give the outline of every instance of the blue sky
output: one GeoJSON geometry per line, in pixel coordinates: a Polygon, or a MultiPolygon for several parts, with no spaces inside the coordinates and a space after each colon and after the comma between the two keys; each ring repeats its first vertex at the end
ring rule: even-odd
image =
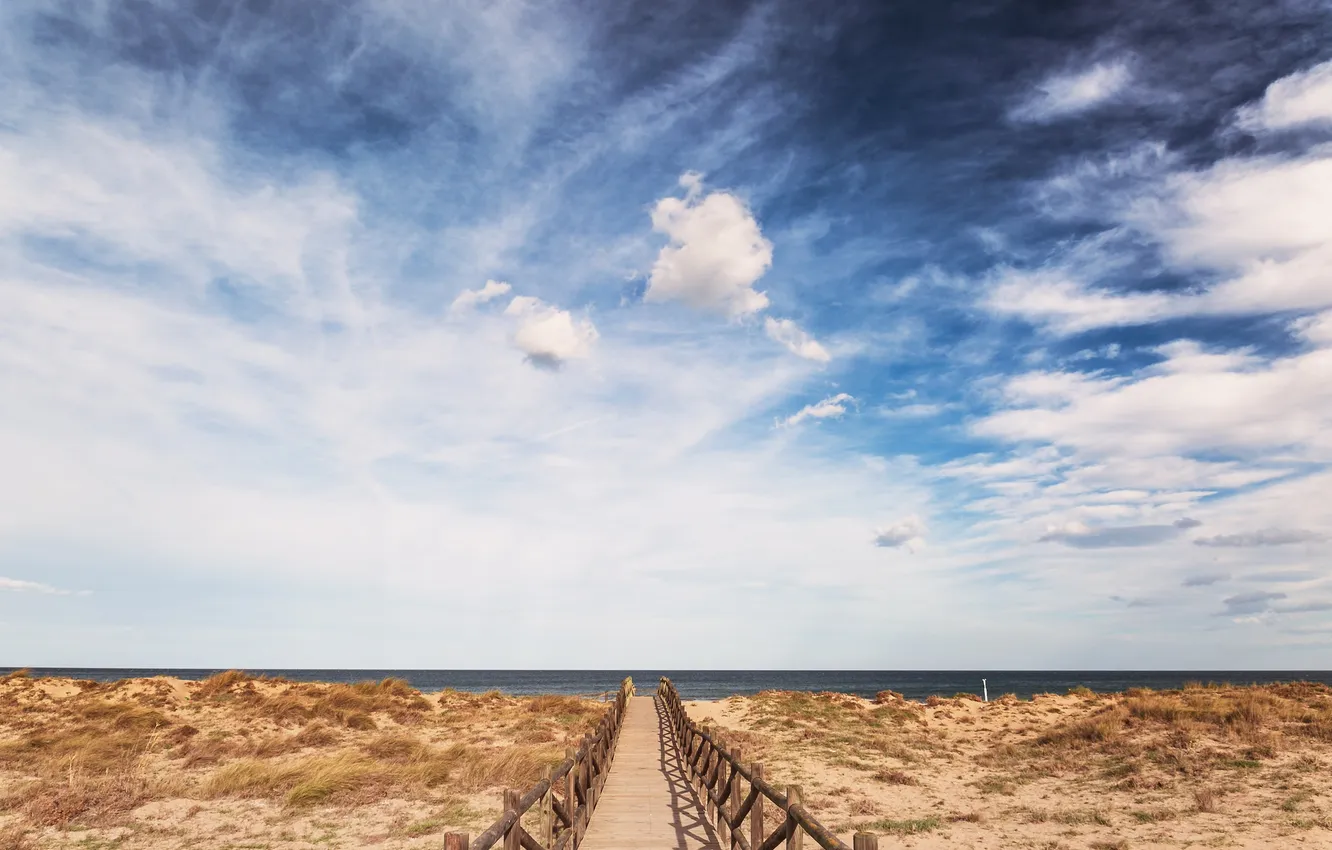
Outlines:
{"type": "Polygon", "coordinates": [[[395,667],[1326,668],[1332,655],[1332,7],[1320,2],[1194,4],[898,4],[511,2],[80,2],[4,5],[0,18],[0,644],[3,664],[395,667]]]}

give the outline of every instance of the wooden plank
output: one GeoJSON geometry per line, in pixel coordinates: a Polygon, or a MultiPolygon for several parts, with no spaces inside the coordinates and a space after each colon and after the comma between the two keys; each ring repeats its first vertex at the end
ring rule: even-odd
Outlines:
{"type": "Polygon", "coordinates": [[[580,845],[580,850],[627,850],[631,848],[651,848],[655,850],[720,850],[714,829],[706,822],[701,805],[685,774],[670,722],[663,708],[660,713],[653,697],[633,697],[629,701],[611,769],[593,817],[580,845]]]}

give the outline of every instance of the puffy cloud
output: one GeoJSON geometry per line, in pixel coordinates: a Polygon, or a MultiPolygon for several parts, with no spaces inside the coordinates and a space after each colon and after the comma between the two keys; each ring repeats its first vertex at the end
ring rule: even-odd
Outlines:
{"type": "Polygon", "coordinates": [[[742,200],[726,191],[703,194],[701,174],[690,172],[681,177],[680,184],[686,188],[686,198],[664,198],[658,201],[652,212],[653,229],[669,237],[669,243],[661,249],[650,274],[645,300],[655,302],[678,300],[692,307],[738,317],[753,314],[766,308],[770,302],[767,296],[752,287],[772,264],[772,245],[762,234],[757,221],[742,200]]]}
{"type": "Polygon", "coordinates": [[[809,360],[826,363],[832,358],[825,348],[791,320],[766,317],[764,324],[765,332],[768,337],[781,344],[796,355],[809,360]]]}
{"type": "Polygon", "coordinates": [[[1284,530],[1278,528],[1253,532],[1221,535],[1194,540],[1195,544],[1200,546],[1230,548],[1245,548],[1278,546],[1302,543],[1321,542],[1327,539],[1325,535],[1312,531],[1296,529],[1284,530]]]}
{"type": "Polygon", "coordinates": [[[546,304],[536,297],[516,296],[508,305],[504,314],[518,319],[518,326],[513,337],[514,345],[526,354],[528,359],[535,365],[547,368],[558,368],[567,360],[589,356],[592,343],[599,337],[595,327],[589,319],[575,320],[569,312],[546,304]]]}
{"type": "Polygon", "coordinates": [[[813,404],[808,405],[784,420],[780,420],[779,424],[788,427],[796,425],[807,419],[818,419],[839,418],[845,414],[847,404],[856,402],[854,397],[846,393],[840,393],[813,404]]]}
{"type": "Polygon", "coordinates": [[[1242,108],[1238,114],[1238,124],[1247,129],[1257,131],[1273,131],[1319,123],[1332,123],[1332,60],[1280,79],[1269,85],[1262,99],[1258,103],[1242,108]]]}
{"type": "Polygon", "coordinates": [[[914,551],[924,545],[924,538],[927,530],[923,521],[917,515],[910,515],[895,522],[888,526],[875,529],[874,545],[883,548],[904,548],[908,551],[914,551]]]}
{"type": "Polygon", "coordinates": [[[1083,112],[1117,97],[1125,91],[1132,78],[1127,62],[1120,60],[1111,62],[1104,62],[1080,71],[1055,74],[1042,81],[1031,95],[1011,113],[1011,117],[1020,121],[1044,122],[1083,112]]]}
{"type": "Polygon", "coordinates": [[[62,590],[46,584],[25,580],[16,579],[0,576],[0,591],[21,592],[28,592],[52,595],[69,595],[69,591],[62,590]]]}
{"type": "Polygon", "coordinates": [[[478,305],[483,304],[507,294],[511,291],[511,285],[506,282],[487,280],[481,289],[474,290],[465,290],[452,302],[451,309],[455,311],[461,311],[471,309],[478,305]]]}
{"type": "Polygon", "coordinates": [[[1040,538],[1040,542],[1056,542],[1079,549],[1090,549],[1147,546],[1168,541],[1178,536],[1184,531],[1200,524],[1196,519],[1184,518],[1167,525],[1142,525],[1100,528],[1090,528],[1080,523],[1071,523],[1062,528],[1052,529],[1040,538]]]}

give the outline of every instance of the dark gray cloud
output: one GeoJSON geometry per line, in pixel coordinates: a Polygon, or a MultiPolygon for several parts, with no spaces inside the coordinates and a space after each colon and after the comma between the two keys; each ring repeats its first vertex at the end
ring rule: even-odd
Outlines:
{"type": "Polygon", "coordinates": [[[1087,549],[1148,546],[1168,541],[1180,535],[1183,531],[1201,525],[1199,521],[1189,518],[1184,518],[1168,525],[1141,525],[1094,529],[1083,531],[1056,531],[1048,533],[1038,539],[1042,542],[1057,542],[1074,548],[1087,549]]]}
{"type": "Polygon", "coordinates": [[[1220,615],[1231,616],[1263,613],[1271,609],[1271,603],[1277,600],[1288,598],[1284,592],[1257,591],[1228,597],[1222,600],[1226,608],[1220,615]]]}
{"type": "Polygon", "coordinates": [[[1229,548],[1243,548],[1288,545],[1300,543],[1321,542],[1327,539],[1325,535],[1312,531],[1296,529],[1269,529],[1259,531],[1215,536],[1194,540],[1195,544],[1201,546],[1229,548]]]}
{"type": "Polygon", "coordinates": [[[1182,587],[1201,587],[1210,586],[1220,582],[1228,580],[1230,577],[1229,573],[1219,572],[1217,573],[1203,573],[1187,576],[1182,583],[1182,587]]]}

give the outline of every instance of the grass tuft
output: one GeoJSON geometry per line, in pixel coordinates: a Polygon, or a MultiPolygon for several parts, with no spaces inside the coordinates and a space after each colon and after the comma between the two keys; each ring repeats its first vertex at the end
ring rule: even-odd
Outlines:
{"type": "Polygon", "coordinates": [[[941,819],[935,815],[927,818],[898,820],[892,819],[883,819],[862,825],[859,829],[872,832],[880,832],[898,835],[913,835],[933,831],[941,826],[941,819]]]}

